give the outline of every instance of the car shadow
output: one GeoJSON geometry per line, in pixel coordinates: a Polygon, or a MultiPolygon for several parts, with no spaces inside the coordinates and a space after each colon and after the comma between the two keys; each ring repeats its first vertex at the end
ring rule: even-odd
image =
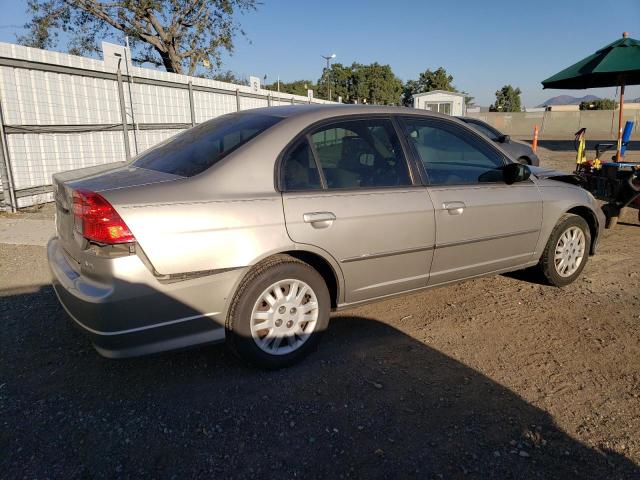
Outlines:
{"type": "Polygon", "coordinates": [[[0,316],[4,330],[0,342],[0,470],[5,478],[32,477],[102,478],[107,477],[342,478],[638,478],[640,467],[616,452],[590,448],[562,431],[548,414],[480,372],[381,321],[348,314],[335,314],[318,351],[296,366],[272,372],[250,368],[231,355],[223,345],[125,360],[108,360],[97,355],[83,335],[73,327],[49,286],[28,293],[0,293],[0,316]]]}
{"type": "Polygon", "coordinates": [[[528,268],[514,271],[508,272],[501,274],[502,276],[523,282],[531,284],[547,286],[551,285],[545,277],[537,266],[533,266],[528,268]]]}

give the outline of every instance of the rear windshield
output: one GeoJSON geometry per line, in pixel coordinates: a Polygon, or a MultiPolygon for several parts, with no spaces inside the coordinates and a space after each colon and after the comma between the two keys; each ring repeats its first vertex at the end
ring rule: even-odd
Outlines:
{"type": "Polygon", "coordinates": [[[227,155],[281,120],[281,117],[264,115],[246,112],[224,115],[201,124],[175,136],[139,156],[132,164],[137,167],[187,177],[196,175],[211,167],[227,155]]]}

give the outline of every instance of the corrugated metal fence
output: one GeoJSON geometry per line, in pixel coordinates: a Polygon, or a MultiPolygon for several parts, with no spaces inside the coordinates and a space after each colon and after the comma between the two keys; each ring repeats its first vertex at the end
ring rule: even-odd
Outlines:
{"type": "Polygon", "coordinates": [[[4,43],[0,44],[0,206],[10,209],[51,201],[51,176],[56,172],[119,161],[143,151],[186,128],[214,117],[236,111],[267,106],[306,103],[329,103],[323,100],[262,90],[254,91],[251,87],[133,67],[125,74],[102,61],[4,43]]]}

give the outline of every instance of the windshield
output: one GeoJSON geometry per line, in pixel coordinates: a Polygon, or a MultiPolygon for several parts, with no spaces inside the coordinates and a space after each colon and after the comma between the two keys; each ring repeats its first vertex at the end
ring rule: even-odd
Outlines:
{"type": "Polygon", "coordinates": [[[132,166],[187,177],[196,175],[211,167],[230,153],[280,121],[281,117],[245,112],[229,114],[221,116],[189,129],[175,136],[146,152],[133,161],[132,166]]]}
{"type": "Polygon", "coordinates": [[[467,124],[473,128],[486,136],[492,140],[496,141],[500,137],[500,133],[494,130],[483,124],[474,122],[472,121],[468,121],[467,124]]]}

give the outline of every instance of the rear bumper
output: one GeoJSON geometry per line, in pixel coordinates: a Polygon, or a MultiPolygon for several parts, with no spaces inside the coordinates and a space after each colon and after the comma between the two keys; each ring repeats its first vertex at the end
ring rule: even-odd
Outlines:
{"type": "Polygon", "coordinates": [[[53,285],[59,301],[77,326],[88,335],[98,352],[105,357],[120,358],[136,356],[216,342],[224,340],[225,331],[226,305],[245,269],[239,269],[215,275],[168,284],[159,282],[136,255],[107,259],[96,259],[96,263],[81,267],[66,255],[58,238],[52,238],[47,247],[53,285]]]}

